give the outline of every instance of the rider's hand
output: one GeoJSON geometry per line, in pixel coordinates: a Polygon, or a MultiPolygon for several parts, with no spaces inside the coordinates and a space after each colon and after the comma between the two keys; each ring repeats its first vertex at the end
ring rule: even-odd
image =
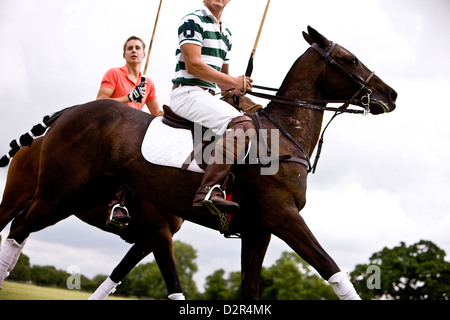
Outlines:
{"type": "Polygon", "coordinates": [[[146,88],[145,86],[147,83],[143,77],[141,83],[134,88],[128,96],[128,98],[130,102],[141,103],[143,98],[145,97],[146,92],[146,88]]]}
{"type": "Polygon", "coordinates": [[[238,77],[234,78],[236,79],[235,93],[240,96],[244,96],[247,91],[252,91],[252,85],[253,79],[249,78],[251,77],[244,76],[240,76],[242,77],[238,77]]]}

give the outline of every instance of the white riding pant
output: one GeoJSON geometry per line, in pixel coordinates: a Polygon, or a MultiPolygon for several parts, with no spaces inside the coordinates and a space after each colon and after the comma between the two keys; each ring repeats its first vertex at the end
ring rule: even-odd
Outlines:
{"type": "Polygon", "coordinates": [[[222,135],[226,130],[228,125],[231,120],[242,115],[239,111],[225,101],[216,98],[212,95],[208,91],[196,86],[181,86],[172,91],[170,98],[170,107],[174,113],[181,117],[200,124],[207,128],[211,129],[215,134],[222,135]]]}

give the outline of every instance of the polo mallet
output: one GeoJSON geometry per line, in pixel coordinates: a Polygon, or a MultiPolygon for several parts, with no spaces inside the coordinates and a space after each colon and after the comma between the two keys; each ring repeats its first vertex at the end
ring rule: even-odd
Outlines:
{"type": "Polygon", "coordinates": [[[157,13],[153,30],[151,40],[149,44],[149,48],[148,50],[146,62],[144,68],[143,75],[145,75],[147,71],[149,60],[150,55],[152,47],[154,37],[158,21],[161,7],[162,3],[163,0],[160,0],[160,1],[157,13]]]}
{"type": "Polygon", "coordinates": [[[253,71],[253,61],[258,43],[265,20],[268,10],[270,2],[270,0],[268,0],[260,26],[255,42],[248,64],[245,74],[245,76],[246,76],[250,77],[253,71]]]}

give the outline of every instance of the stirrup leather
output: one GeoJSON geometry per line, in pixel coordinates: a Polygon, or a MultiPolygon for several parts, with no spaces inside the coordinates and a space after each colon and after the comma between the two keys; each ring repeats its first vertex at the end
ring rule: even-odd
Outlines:
{"type": "Polygon", "coordinates": [[[224,197],[225,198],[226,198],[226,194],[224,190],[222,189],[220,185],[214,185],[213,188],[212,186],[202,202],[205,207],[209,210],[212,215],[218,215],[223,214],[219,208],[210,200],[211,194],[214,189],[217,188],[223,193],[224,197]]]}

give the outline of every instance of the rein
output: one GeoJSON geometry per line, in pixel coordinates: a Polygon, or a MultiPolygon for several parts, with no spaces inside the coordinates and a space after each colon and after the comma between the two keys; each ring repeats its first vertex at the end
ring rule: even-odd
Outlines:
{"type": "MultiPolygon", "coordinates": [[[[256,114],[257,118],[260,114],[264,116],[278,128],[297,148],[301,150],[305,157],[305,159],[291,157],[293,159],[289,161],[300,163],[306,166],[309,172],[315,173],[322,149],[324,139],[324,135],[331,122],[339,115],[343,113],[358,114],[368,115],[369,111],[372,91],[366,87],[376,72],[372,72],[366,80],[345,69],[336,62],[331,56],[337,44],[332,41],[328,52],[321,48],[318,44],[314,43],[311,47],[324,58],[327,64],[327,79],[328,77],[328,65],[334,66],[345,75],[354,83],[361,88],[348,100],[322,100],[312,99],[302,100],[250,91],[248,93],[253,96],[273,101],[281,104],[313,110],[322,111],[334,111],[335,113],[323,130],[320,137],[314,163],[311,167],[309,156],[297,140],[293,137],[274,119],[261,107],[256,114]],[[365,110],[357,110],[348,108],[350,104],[357,106],[361,104],[365,110]],[[330,107],[324,106],[329,103],[344,103],[339,107],[330,107]],[[366,94],[359,99],[356,97],[362,92],[366,94]],[[324,104],[322,107],[320,104],[324,104]]],[[[279,89],[255,85],[253,85],[253,88],[269,91],[274,91],[278,93],[279,89]]]]}
{"type": "MultiPolygon", "coordinates": [[[[295,99],[279,96],[250,91],[247,93],[253,96],[269,100],[286,105],[308,109],[320,111],[329,111],[342,112],[354,114],[367,114],[368,110],[343,109],[340,107],[329,107],[317,105],[316,104],[336,103],[355,104],[361,101],[361,99],[345,100],[301,100],[295,99]]],[[[276,89],[263,87],[254,85],[253,88],[264,88],[263,90],[279,91],[276,89]]]]}

